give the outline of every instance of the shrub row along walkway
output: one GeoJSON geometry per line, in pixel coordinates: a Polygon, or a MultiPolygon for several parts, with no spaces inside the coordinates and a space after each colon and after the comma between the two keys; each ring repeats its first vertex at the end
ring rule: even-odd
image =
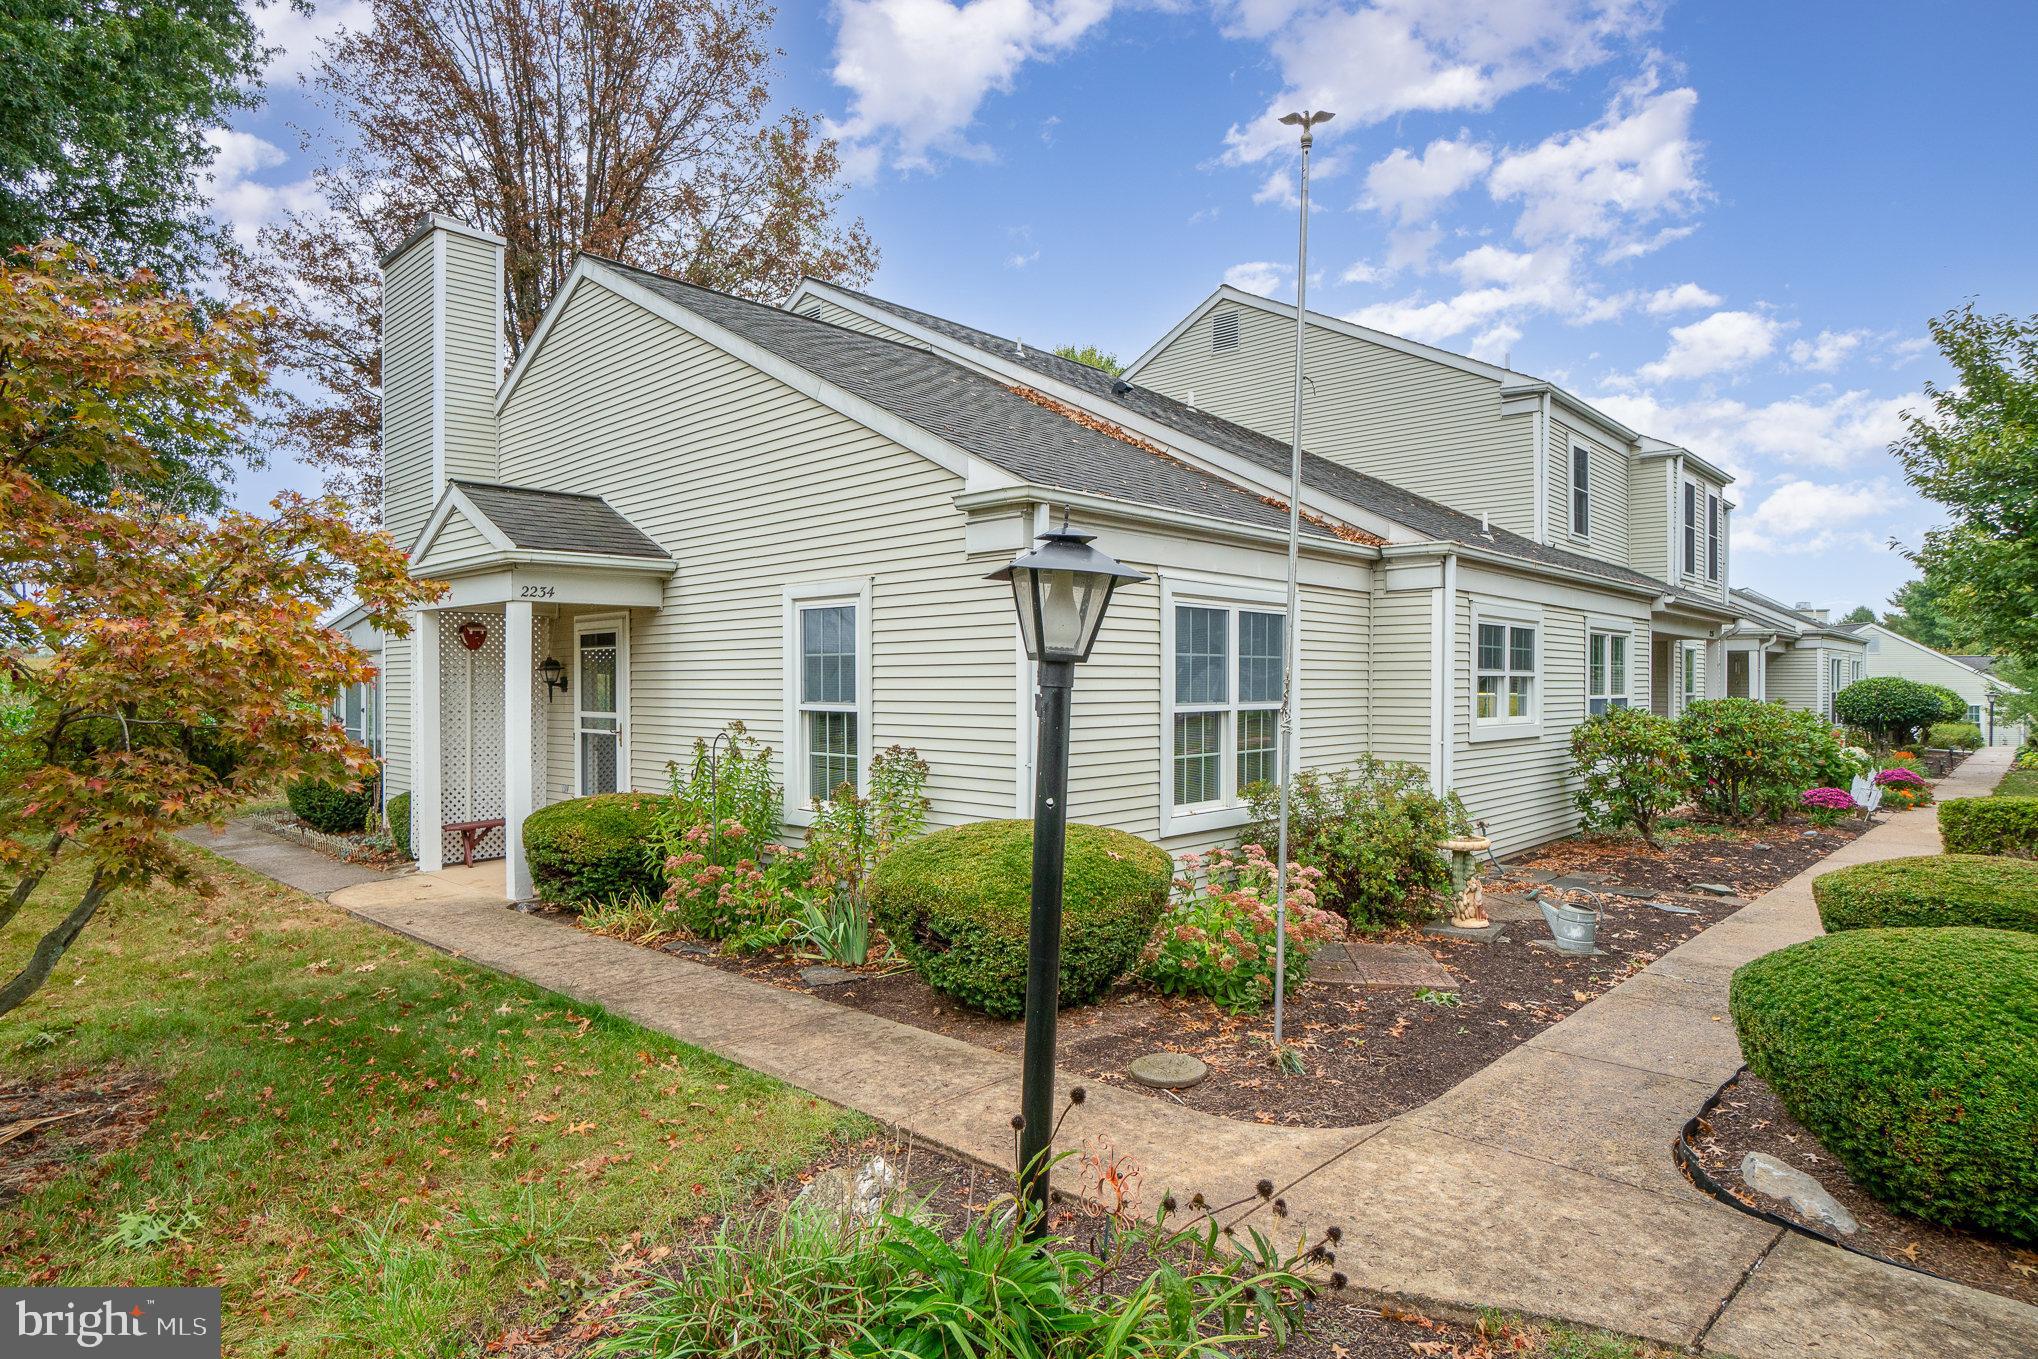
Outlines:
{"type": "MultiPolygon", "coordinates": [[[[1698,1194],[1673,1167],[1670,1150],[1684,1122],[1742,1063],[1725,1005],[1728,978],[1741,962],[1819,932],[1809,880],[1829,868],[1939,849],[1934,812],[1901,813],[1687,943],[1428,1105],[1382,1124],[1341,1130],[1249,1126],[1098,1084],[1067,1120],[1062,1141],[1093,1160],[1065,1162],[1058,1183],[1072,1190],[1111,1158],[1138,1174],[1134,1190],[1143,1203],[1200,1190],[1215,1202],[1249,1196],[1262,1176],[1276,1182],[1290,1209],[1284,1235],[1336,1222],[1346,1230],[1337,1263],[1358,1288],[1443,1308],[1501,1307],[1749,1359],[2038,1353],[2038,1309],[1856,1256],[1775,1228],[1698,1194]]],[[[898,1126],[903,1133],[994,1165],[1009,1164],[1020,1077],[1016,1059],[817,999],[503,909],[497,865],[424,877],[393,878],[334,892],[333,903],[410,936],[609,1009],[898,1126]]],[[[1938,789],[1942,798],[1986,794],[2005,769],[2008,751],[1978,753],[1938,789]]]]}

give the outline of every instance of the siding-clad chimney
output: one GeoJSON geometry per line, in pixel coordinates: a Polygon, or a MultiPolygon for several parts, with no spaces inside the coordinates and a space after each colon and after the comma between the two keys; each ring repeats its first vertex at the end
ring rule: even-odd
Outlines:
{"type": "Polygon", "coordinates": [[[498,472],[493,398],[502,374],[503,240],[446,216],[430,215],[383,260],[381,453],[383,468],[383,524],[404,549],[413,545],[449,477],[493,480],[498,472]]]}

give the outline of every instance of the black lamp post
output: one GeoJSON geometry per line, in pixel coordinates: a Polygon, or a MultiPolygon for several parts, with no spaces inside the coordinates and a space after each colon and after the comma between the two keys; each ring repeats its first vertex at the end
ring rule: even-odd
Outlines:
{"type": "Polygon", "coordinates": [[[989,578],[1011,583],[1026,653],[1038,666],[1036,705],[1038,734],[1019,1160],[1019,1194],[1028,1211],[1028,1234],[1038,1236],[1046,1224],[1061,935],[1070,714],[1074,665],[1090,657],[1111,595],[1118,586],[1146,577],[1090,546],[1093,535],[1070,532],[1065,523],[1061,531],[1043,535],[1037,545],[989,578]]]}

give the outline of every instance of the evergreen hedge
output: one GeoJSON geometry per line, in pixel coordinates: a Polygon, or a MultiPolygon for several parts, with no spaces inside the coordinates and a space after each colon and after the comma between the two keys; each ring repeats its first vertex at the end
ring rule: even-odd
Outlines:
{"type": "Polygon", "coordinates": [[[1939,827],[1948,853],[2038,857],[2038,797],[1979,797],[1956,799],[1939,806],[1939,827]]]}
{"type": "Polygon", "coordinates": [[[665,891],[665,877],[657,855],[656,816],[664,799],[654,794],[616,793],[591,796],[555,803],[535,811],[524,822],[523,839],[534,885],[546,901],[578,906],[601,904],[635,895],[658,899],[665,891]]]}
{"type": "MultiPolygon", "coordinates": [[[[928,985],[967,1006],[996,1017],[1016,1017],[1024,1011],[1032,863],[1032,822],[998,819],[932,832],[893,851],[876,867],[870,897],[876,922],[928,985]]],[[[1174,867],[1167,853],[1127,832],[1076,823],[1067,827],[1059,1001],[1062,1007],[1091,1002],[1134,965],[1166,905],[1174,867]]]]}
{"type": "Polygon", "coordinates": [[[1860,864],[1815,877],[1812,890],[1822,923],[1827,932],[1870,928],[1924,926],[1971,926],[2038,931],[2038,862],[1966,853],[1903,858],[1860,864]]]}

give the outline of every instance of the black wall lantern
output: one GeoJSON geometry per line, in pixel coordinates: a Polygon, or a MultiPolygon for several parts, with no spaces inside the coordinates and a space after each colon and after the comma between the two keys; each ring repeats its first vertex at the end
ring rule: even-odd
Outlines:
{"type": "Polygon", "coordinates": [[[1011,584],[1027,655],[1038,664],[1036,704],[1038,736],[1018,1177],[1021,1199],[1028,1211],[1028,1233],[1037,1237],[1045,1230],[1051,1145],[1055,1036],[1059,986],[1069,732],[1074,665],[1087,659],[1097,639],[1109,600],[1116,588],[1147,577],[1090,546],[1093,535],[1070,532],[1065,523],[1060,531],[1043,535],[1036,547],[988,578],[1011,584]]]}
{"type": "Polygon", "coordinates": [[[538,668],[538,674],[547,687],[547,697],[549,702],[555,689],[559,692],[568,692],[568,684],[565,669],[557,659],[548,655],[538,668]]]}

